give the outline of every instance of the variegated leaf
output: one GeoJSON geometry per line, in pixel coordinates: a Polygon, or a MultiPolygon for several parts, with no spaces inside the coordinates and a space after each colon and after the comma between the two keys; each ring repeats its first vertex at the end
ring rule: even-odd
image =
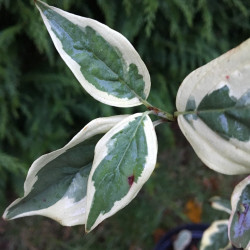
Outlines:
{"type": "Polygon", "coordinates": [[[198,155],[208,167],[225,174],[241,174],[250,172],[250,75],[250,38],[239,46],[191,73],[183,82],[177,94],[177,108],[179,113],[178,122],[182,131],[198,155]]]}
{"type": "Polygon", "coordinates": [[[229,236],[230,240],[235,247],[239,248],[250,249],[250,176],[246,178],[238,184],[235,188],[231,198],[232,212],[229,223],[229,236]]]}
{"type": "Polygon", "coordinates": [[[63,59],[85,90],[96,99],[106,104],[119,107],[129,107],[142,104],[140,99],[146,99],[150,90],[150,77],[147,68],[136,51],[127,39],[119,33],[111,29],[105,25],[91,19],[78,16],[48,5],[40,1],[35,1],[56,48],[63,59]]]}
{"type": "Polygon", "coordinates": [[[200,250],[222,250],[231,249],[231,245],[228,238],[228,220],[219,220],[221,221],[217,221],[213,222],[211,226],[204,232],[201,242],[200,250]]]}
{"type": "Polygon", "coordinates": [[[215,196],[210,199],[211,205],[213,208],[221,211],[228,212],[226,213],[231,214],[232,208],[231,210],[231,205],[229,200],[223,199],[221,197],[215,196]]]}
{"type": "Polygon", "coordinates": [[[90,231],[106,218],[114,214],[128,204],[137,194],[145,182],[147,181],[155,167],[157,154],[157,141],[154,127],[149,117],[146,113],[143,114],[139,113],[130,116],[123,120],[109,131],[98,143],[96,147],[94,160],[88,183],[87,200],[87,216],[86,231],[90,231]]]}
{"type": "Polygon", "coordinates": [[[116,124],[128,116],[121,115],[112,117],[95,119],[84,127],[67,145],[60,149],[42,156],[35,161],[29,170],[24,186],[24,197],[16,200],[5,211],[3,218],[8,220],[26,216],[37,215],[41,215],[49,217],[57,221],[63,225],[70,226],[81,224],[85,224],[86,218],[86,202],[87,182],[94,156],[94,149],[99,139],[116,124]]]}

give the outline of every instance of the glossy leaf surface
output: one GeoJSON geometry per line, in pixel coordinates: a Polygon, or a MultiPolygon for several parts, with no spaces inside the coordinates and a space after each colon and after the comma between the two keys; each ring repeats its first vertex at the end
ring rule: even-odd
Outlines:
{"type": "Polygon", "coordinates": [[[125,206],[137,195],[143,184],[147,181],[155,167],[157,154],[157,141],[155,131],[152,123],[148,115],[139,113],[131,116],[123,120],[108,132],[98,143],[95,150],[95,156],[92,170],[89,177],[87,199],[87,216],[86,231],[90,231],[106,218],[109,217],[125,206]]]}
{"type": "Polygon", "coordinates": [[[232,213],[230,218],[229,231],[229,236],[231,241],[233,245],[239,248],[249,249],[250,247],[250,176],[246,178],[236,186],[232,195],[231,199],[232,209],[232,213]]]}
{"type": "Polygon", "coordinates": [[[63,148],[42,156],[33,163],[28,173],[27,178],[24,184],[24,197],[13,202],[6,210],[3,217],[6,219],[13,219],[26,216],[37,215],[41,215],[49,217],[64,225],[70,226],[80,224],[85,224],[87,183],[94,156],[94,149],[96,144],[103,135],[117,123],[127,116],[115,116],[113,117],[95,119],[86,126],[66,145],[63,148]]]}
{"type": "Polygon", "coordinates": [[[145,100],[149,94],[150,88],[150,77],[147,69],[137,52],[126,38],[119,33],[96,21],[88,18],[77,16],[48,5],[40,1],[37,1],[37,6],[42,16],[44,22],[53,41],[56,48],[63,59],[86,91],[96,99],[111,106],[126,107],[141,105],[140,98],[145,100]]]}
{"type": "Polygon", "coordinates": [[[184,113],[178,116],[178,122],[182,131],[193,147],[195,151],[208,167],[225,174],[241,174],[250,172],[250,80],[250,58],[249,54],[250,48],[250,40],[247,40],[239,46],[200,68],[192,72],[183,82],[178,92],[177,99],[177,110],[184,113]]]}

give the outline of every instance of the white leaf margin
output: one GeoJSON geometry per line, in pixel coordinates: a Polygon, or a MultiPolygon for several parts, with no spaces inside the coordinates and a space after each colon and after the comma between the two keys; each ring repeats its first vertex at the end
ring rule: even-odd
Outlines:
{"type": "MultiPolygon", "coordinates": [[[[223,174],[231,175],[244,174],[250,173],[250,153],[246,152],[243,147],[237,146],[228,141],[225,140],[215,133],[205,124],[199,119],[193,121],[192,126],[187,122],[183,115],[179,115],[178,118],[178,123],[181,130],[193,148],[196,153],[203,162],[210,168],[214,170],[223,174]]],[[[244,145],[247,146],[249,142],[244,145]]]]}
{"type": "MultiPolygon", "coordinates": [[[[201,241],[200,250],[207,250],[205,249],[213,244],[212,238],[213,236],[214,235],[220,232],[219,227],[219,226],[223,225],[224,226],[228,226],[228,220],[220,220],[213,222],[204,232],[201,241]]],[[[227,248],[231,245],[229,241],[228,243],[229,244],[220,250],[229,249],[227,248]]]]}
{"type": "MultiPolygon", "coordinates": [[[[62,154],[67,150],[88,139],[98,134],[106,133],[109,130],[116,124],[127,117],[129,115],[120,115],[116,116],[98,118],[93,120],[89,123],[78,133],[73,137],[71,141],[62,148],[52,152],[44,155],[38,158],[31,166],[28,172],[24,185],[24,196],[16,200],[7,207],[3,215],[3,219],[7,219],[7,215],[10,208],[18,203],[30,193],[34,185],[37,180],[37,173],[47,164],[62,154]]],[[[61,199],[51,206],[47,208],[23,213],[7,220],[10,220],[22,217],[36,215],[42,215],[50,218],[56,221],[65,226],[71,226],[85,224],[86,220],[86,196],[78,202],[74,202],[74,198],[67,198],[67,191],[61,199]]]]}
{"type": "MultiPolygon", "coordinates": [[[[231,224],[236,212],[238,203],[240,198],[242,194],[242,193],[246,187],[246,186],[250,185],[250,176],[247,176],[246,178],[241,181],[241,182],[236,185],[232,194],[231,199],[232,212],[230,217],[229,220],[229,229],[231,226],[231,224]]],[[[245,249],[249,250],[250,248],[250,240],[249,238],[249,242],[246,248],[245,249]]],[[[230,241],[232,241],[231,238],[230,229],[229,231],[229,237],[230,241]]]]}
{"type": "Polygon", "coordinates": [[[197,106],[206,95],[226,85],[230,91],[230,95],[238,98],[248,91],[250,87],[248,82],[243,82],[239,88],[238,81],[242,79],[243,75],[249,74],[250,64],[250,58],[249,54],[250,46],[250,38],[242,43],[238,46],[234,48],[222,55],[190,73],[183,81],[178,91],[176,101],[176,106],[178,111],[185,111],[186,105],[188,100],[191,96],[194,97],[195,102],[197,106]]]}
{"type": "MultiPolygon", "coordinates": [[[[205,65],[190,73],[184,80],[179,89],[177,94],[176,105],[179,112],[185,111],[186,105],[189,98],[194,98],[197,107],[204,96],[226,85],[230,91],[230,95],[239,98],[250,89],[250,85],[248,80],[250,77],[250,58],[249,54],[250,48],[250,38],[240,45],[205,65]],[[239,88],[239,82],[241,83],[239,88]]],[[[194,150],[201,160],[210,168],[221,173],[230,175],[250,173],[250,141],[246,142],[242,142],[236,139],[231,139],[228,141],[224,139],[214,132],[200,119],[192,120],[192,127],[187,121],[183,115],[179,115],[177,119],[181,130],[192,146],[194,150]]]]}
{"type": "Polygon", "coordinates": [[[138,178],[137,182],[134,182],[126,196],[120,200],[115,202],[113,208],[107,213],[99,215],[92,227],[88,231],[85,223],[85,228],[86,232],[90,232],[92,230],[105,219],[111,216],[123,208],[131,202],[136,196],[144,184],[150,177],[155,167],[157,158],[158,146],[157,139],[154,127],[152,122],[149,116],[142,113],[138,113],[133,115],[132,115],[123,120],[106,133],[97,144],[95,150],[95,155],[93,165],[89,176],[87,192],[87,218],[90,212],[91,207],[95,192],[94,182],[93,182],[92,178],[95,171],[108,152],[107,145],[112,136],[116,134],[127,126],[130,122],[134,121],[137,117],[145,115],[145,119],[143,123],[148,149],[148,154],[146,158],[146,162],[143,170],[140,177],[138,178]]]}
{"type": "Polygon", "coordinates": [[[221,197],[217,196],[212,197],[210,200],[209,200],[211,204],[212,208],[216,209],[217,210],[223,211],[229,214],[231,214],[231,212],[232,212],[230,208],[229,208],[223,204],[223,199],[222,201],[221,197]]]}
{"type": "MultiPolygon", "coordinates": [[[[129,41],[122,34],[95,20],[88,18],[83,17],[69,13],[60,9],[49,5],[41,1],[36,1],[42,4],[59,14],[73,23],[83,28],[89,26],[102,36],[107,42],[120,51],[126,63],[127,63],[127,69],[131,63],[135,64],[138,68],[138,72],[143,78],[145,84],[144,88],[144,92],[147,99],[149,94],[151,86],[150,76],[146,66],[138,53],[129,41]]],[[[48,20],[41,10],[37,4],[36,5],[41,15],[47,29],[58,52],[67,65],[71,70],[84,89],[93,97],[97,100],[101,102],[112,106],[121,107],[130,107],[137,106],[142,104],[140,100],[136,97],[131,99],[125,98],[118,98],[98,89],[86,80],[80,70],[80,65],[71,58],[63,49],[62,43],[57,37],[52,30],[48,20]]]]}

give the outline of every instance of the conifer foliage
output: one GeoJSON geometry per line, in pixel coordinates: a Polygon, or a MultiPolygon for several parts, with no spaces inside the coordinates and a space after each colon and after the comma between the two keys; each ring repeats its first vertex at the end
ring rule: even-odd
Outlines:
{"type": "MultiPolygon", "coordinates": [[[[6,195],[7,183],[11,183],[12,191],[19,192],[27,169],[31,162],[40,155],[60,147],[89,121],[99,116],[108,116],[116,114],[116,109],[96,102],[88,95],[84,91],[76,81],[72,74],[58,56],[50,40],[32,0],[28,1],[20,1],[0,0],[0,146],[0,200],[4,202],[6,195]]],[[[117,1],[105,0],[89,1],[66,0],[60,1],[48,0],[47,3],[83,16],[90,17],[106,24],[121,33],[129,39],[141,56],[150,71],[153,85],[150,100],[154,104],[166,108],[170,111],[174,109],[174,101],[180,81],[192,70],[205,63],[238,44],[249,37],[250,25],[250,2],[241,0],[219,1],[200,0],[196,1],[166,0],[157,1],[153,0],[143,0],[135,1],[129,0],[117,1]]],[[[2,209],[7,205],[1,202],[2,209]]],[[[122,110],[125,114],[127,109],[122,110]]]]}

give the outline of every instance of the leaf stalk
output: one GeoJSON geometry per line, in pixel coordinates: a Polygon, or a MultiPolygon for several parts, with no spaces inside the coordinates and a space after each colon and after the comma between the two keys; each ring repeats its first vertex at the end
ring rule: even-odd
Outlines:
{"type": "Polygon", "coordinates": [[[170,122],[176,121],[175,116],[171,114],[150,104],[148,101],[144,100],[141,97],[140,100],[148,110],[150,110],[152,113],[153,114],[159,117],[167,120],[168,121],[172,121],[170,122]]]}

